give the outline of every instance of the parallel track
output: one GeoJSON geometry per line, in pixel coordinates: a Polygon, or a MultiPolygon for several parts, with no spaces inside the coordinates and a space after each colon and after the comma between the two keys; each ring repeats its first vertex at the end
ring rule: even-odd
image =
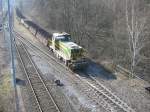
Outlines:
{"type": "Polygon", "coordinates": [[[122,73],[122,72],[126,74],[127,74],[128,77],[133,76],[131,77],[136,78],[142,81],[146,81],[146,82],[150,83],[150,81],[149,81],[138,76],[134,74],[133,74],[128,70],[124,68],[120,65],[117,65],[115,69],[116,71],[122,73]]]}
{"type": "Polygon", "coordinates": [[[134,110],[124,102],[112,92],[108,89],[102,84],[98,81],[97,80],[97,79],[91,76],[89,77],[92,79],[86,78],[82,78],[81,80],[85,81],[87,83],[92,87],[93,87],[92,91],[91,89],[89,90],[93,92],[93,95],[97,98],[99,98],[101,95],[102,99],[104,99],[106,104],[107,104],[106,107],[110,107],[110,110],[113,112],[135,112],[135,110],[134,110]]]}
{"type": "MultiPolygon", "coordinates": [[[[79,75],[74,73],[71,71],[69,72],[73,75],[72,76],[72,80],[76,80],[75,79],[79,82],[82,82],[83,88],[83,92],[89,97],[94,99],[92,100],[99,104],[103,106],[103,109],[104,107],[107,111],[116,112],[133,112],[135,111],[131,108],[119,98],[103,85],[93,77],[91,75],[90,77],[91,79],[80,77],[79,75]],[[75,75],[77,77],[75,78],[73,78],[75,75]]],[[[54,58],[47,53],[41,50],[39,47],[35,46],[29,41],[24,38],[20,35],[16,33],[19,36],[20,40],[25,41],[26,41],[26,44],[28,47],[27,43],[30,44],[40,51],[45,55],[49,57],[50,58],[51,58],[56,62],[66,68],[62,63],[60,63],[54,58]]],[[[54,69],[56,69],[55,66],[54,69]]],[[[61,73],[63,72],[62,70],[61,73]]],[[[60,73],[60,70],[59,71],[60,73]]]]}
{"type": "Polygon", "coordinates": [[[32,60],[28,52],[21,41],[20,43],[19,41],[20,45],[18,45],[15,43],[16,50],[18,55],[24,71],[30,87],[34,96],[36,101],[37,111],[42,112],[61,112],[59,108],[55,102],[53,98],[46,85],[46,81],[45,83],[44,81],[40,75],[40,72],[39,74],[38,70],[32,60]]]}

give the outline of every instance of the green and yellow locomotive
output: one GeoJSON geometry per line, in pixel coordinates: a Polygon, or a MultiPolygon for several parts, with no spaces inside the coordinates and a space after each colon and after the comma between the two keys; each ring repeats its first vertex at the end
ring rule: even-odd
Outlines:
{"type": "Polygon", "coordinates": [[[64,61],[66,65],[70,67],[72,69],[76,69],[85,68],[87,65],[87,61],[84,55],[85,51],[82,47],[71,41],[70,40],[71,37],[70,34],[63,32],[61,33],[53,33],[52,38],[49,38],[47,42],[48,42],[47,45],[53,52],[56,56],[58,58],[64,61]]]}

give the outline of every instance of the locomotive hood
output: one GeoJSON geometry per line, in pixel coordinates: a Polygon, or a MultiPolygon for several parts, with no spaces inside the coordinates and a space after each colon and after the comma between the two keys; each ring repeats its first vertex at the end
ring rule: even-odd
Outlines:
{"type": "Polygon", "coordinates": [[[67,48],[72,49],[81,49],[82,47],[73,42],[63,42],[63,43],[67,48]]]}

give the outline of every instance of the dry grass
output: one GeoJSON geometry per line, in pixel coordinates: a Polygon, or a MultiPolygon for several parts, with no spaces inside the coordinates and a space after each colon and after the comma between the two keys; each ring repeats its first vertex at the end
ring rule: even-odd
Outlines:
{"type": "Polygon", "coordinates": [[[13,102],[12,91],[11,76],[9,72],[7,72],[3,74],[0,80],[0,112],[12,112],[12,110],[13,104],[12,106],[13,102]]]}
{"type": "Polygon", "coordinates": [[[2,95],[6,95],[10,93],[11,87],[11,75],[9,73],[5,73],[2,78],[0,82],[1,82],[0,87],[0,94],[2,95]]]}

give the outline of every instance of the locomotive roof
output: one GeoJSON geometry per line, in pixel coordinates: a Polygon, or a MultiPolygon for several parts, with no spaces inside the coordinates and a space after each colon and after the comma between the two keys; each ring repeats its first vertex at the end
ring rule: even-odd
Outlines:
{"type": "Polygon", "coordinates": [[[62,33],[53,33],[53,36],[57,37],[55,36],[58,36],[69,35],[71,35],[65,32],[60,32],[62,33]]]}

